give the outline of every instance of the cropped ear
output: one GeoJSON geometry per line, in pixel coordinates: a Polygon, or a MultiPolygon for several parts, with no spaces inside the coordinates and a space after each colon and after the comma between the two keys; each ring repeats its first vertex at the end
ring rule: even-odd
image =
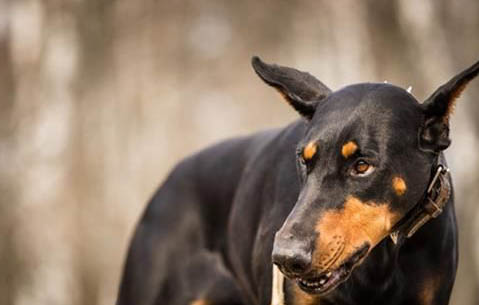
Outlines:
{"type": "Polygon", "coordinates": [[[311,119],[319,102],[331,93],[330,89],[309,73],[300,71],[292,68],[271,64],[264,63],[259,57],[255,56],[252,59],[252,65],[256,73],[264,82],[278,90],[280,94],[284,97],[289,104],[303,116],[308,119],[311,119]]]}
{"type": "Polygon", "coordinates": [[[450,80],[438,88],[422,105],[425,115],[425,120],[423,128],[420,134],[420,144],[422,149],[428,151],[438,152],[445,149],[450,145],[449,132],[449,118],[454,109],[455,101],[459,96],[469,82],[479,74],[479,62],[476,62],[475,64],[455,76],[450,80]]]}

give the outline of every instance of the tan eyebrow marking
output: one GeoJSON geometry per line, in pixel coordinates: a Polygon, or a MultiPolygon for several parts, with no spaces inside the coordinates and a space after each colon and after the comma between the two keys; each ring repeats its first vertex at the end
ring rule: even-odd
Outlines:
{"type": "Polygon", "coordinates": [[[354,154],[357,151],[358,147],[356,143],[352,141],[350,141],[343,145],[341,152],[344,158],[347,158],[354,154]]]}
{"type": "Polygon", "coordinates": [[[303,151],[303,157],[305,160],[309,160],[312,159],[317,152],[317,145],[315,142],[311,141],[306,146],[303,151]]]}
{"type": "Polygon", "coordinates": [[[406,192],[407,188],[405,181],[401,178],[397,176],[392,179],[393,190],[394,188],[395,193],[399,196],[403,195],[406,192]]]}

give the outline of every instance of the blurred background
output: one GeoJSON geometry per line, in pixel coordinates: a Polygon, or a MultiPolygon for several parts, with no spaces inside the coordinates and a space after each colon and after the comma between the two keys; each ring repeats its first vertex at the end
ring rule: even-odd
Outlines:
{"type": "MultiPolygon", "coordinates": [[[[0,0],[0,304],[60,304],[89,305],[114,303],[127,247],[135,225],[149,198],[176,161],[197,150],[220,139],[285,125],[298,117],[277,94],[258,79],[250,67],[251,55],[260,55],[265,60],[309,71],[333,89],[355,82],[388,82],[404,87],[412,86],[414,95],[421,101],[456,73],[479,59],[479,2],[475,0],[379,1],[221,1],[41,0],[0,0]]],[[[460,234],[460,264],[451,304],[479,304],[479,137],[479,80],[474,80],[458,102],[451,128],[453,143],[447,153],[455,182],[460,234]]]]}

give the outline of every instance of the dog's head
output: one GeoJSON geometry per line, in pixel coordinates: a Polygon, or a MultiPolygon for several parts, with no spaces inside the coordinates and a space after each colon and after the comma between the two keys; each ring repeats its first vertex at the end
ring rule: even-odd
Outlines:
{"type": "Polygon", "coordinates": [[[301,183],[300,194],[294,207],[275,237],[272,258],[286,276],[297,281],[300,288],[309,293],[316,294],[327,294],[348,278],[354,267],[362,263],[370,251],[389,234],[396,223],[421,199],[430,180],[432,164],[438,153],[449,146],[449,118],[456,99],[469,81],[479,73],[479,62],[457,75],[438,89],[422,104],[404,89],[386,83],[367,83],[352,85],[334,92],[310,74],[286,67],[267,64],[255,56],[251,62],[256,72],[265,82],[278,90],[283,96],[307,121],[307,129],[297,148],[297,165],[301,183]]]}

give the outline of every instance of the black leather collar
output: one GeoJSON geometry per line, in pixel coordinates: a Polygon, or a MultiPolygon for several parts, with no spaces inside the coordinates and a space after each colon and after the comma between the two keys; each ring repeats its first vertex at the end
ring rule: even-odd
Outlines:
{"type": "Polygon", "coordinates": [[[431,219],[438,217],[449,200],[451,193],[451,187],[449,177],[449,168],[437,161],[433,171],[431,180],[423,197],[394,227],[390,236],[392,240],[395,244],[401,243],[406,239],[412,236],[425,224],[431,219]]]}

